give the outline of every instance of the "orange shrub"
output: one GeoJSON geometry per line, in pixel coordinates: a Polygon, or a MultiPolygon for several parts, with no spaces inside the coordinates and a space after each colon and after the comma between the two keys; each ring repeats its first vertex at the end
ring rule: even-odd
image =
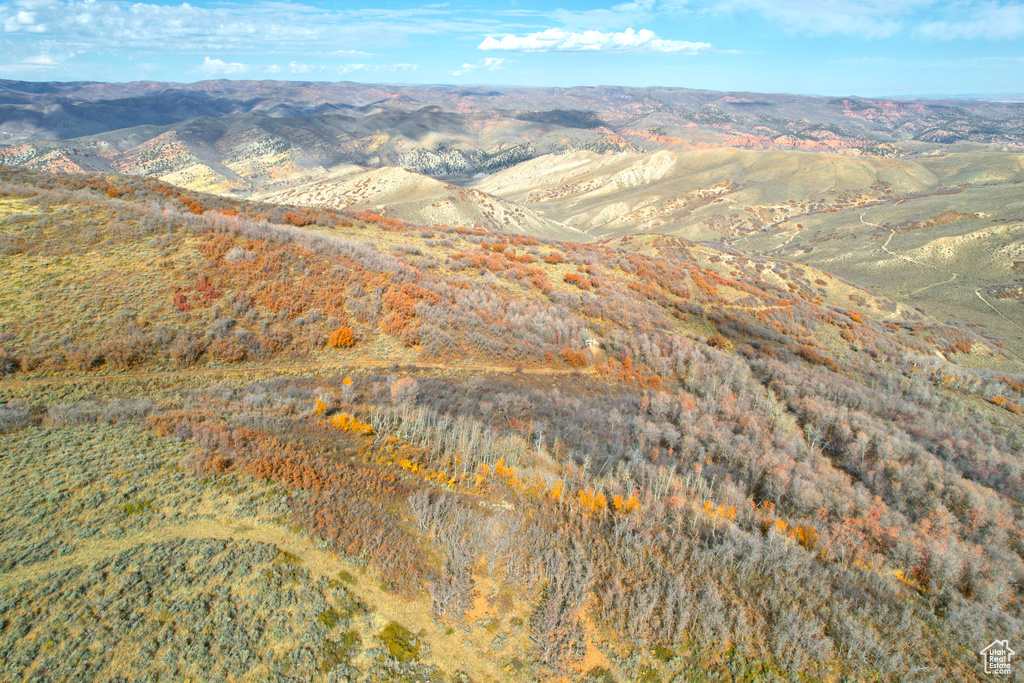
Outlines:
{"type": "Polygon", "coordinates": [[[553,250],[543,259],[546,263],[553,264],[559,264],[564,262],[564,257],[559,251],[553,250]]]}
{"type": "Polygon", "coordinates": [[[335,348],[352,348],[355,344],[355,339],[351,328],[343,325],[338,328],[331,333],[329,339],[329,345],[335,348]]]}
{"type": "Polygon", "coordinates": [[[582,351],[566,347],[561,350],[559,355],[565,363],[573,367],[584,367],[587,363],[587,355],[582,351]]]}
{"type": "Polygon", "coordinates": [[[585,290],[591,289],[592,285],[589,279],[577,273],[567,273],[563,276],[563,280],[568,283],[573,284],[578,287],[585,290]]]}
{"type": "Polygon", "coordinates": [[[707,343],[710,347],[719,348],[725,350],[729,350],[733,348],[732,342],[727,338],[720,334],[714,334],[708,338],[707,343]]]}
{"type": "Polygon", "coordinates": [[[288,212],[285,216],[285,222],[297,227],[304,227],[314,223],[314,219],[306,212],[288,212]]]}

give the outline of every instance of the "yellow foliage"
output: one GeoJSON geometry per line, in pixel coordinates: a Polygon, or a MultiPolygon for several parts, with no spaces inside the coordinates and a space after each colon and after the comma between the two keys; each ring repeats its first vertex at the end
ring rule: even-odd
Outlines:
{"type": "Polygon", "coordinates": [[[816,544],[818,537],[817,531],[814,527],[802,526],[796,526],[788,534],[804,547],[809,550],[813,550],[816,544]]]}
{"type": "Polygon", "coordinates": [[[346,386],[350,386],[352,383],[352,381],[351,377],[346,377],[343,381],[342,383],[346,386]]]}
{"type": "Polygon", "coordinates": [[[581,506],[587,513],[595,513],[607,509],[607,500],[603,493],[595,491],[591,486],[586,489],[578,492],[578,498],[581,506]]]}
{"type": "Polygon", "coordinates": [[[613,506],[618,511],[626,513],[630,513],[638,509],[640,505],[640,503],[635,493],[628,498],[624,499],[619,494],[615,494],[613,498],[613,506]]]}
{"type": "Polygon", "coordinates": [[[905,576],[901,570],[896,570],[894,573],[895,577],[904,584],[915,589],[922,592],[923,588],[919,582],[915,580],[905,576]]]}
{"type": "Polygon", "coordinates": [[[322,415],[327,408],[327,404],[318,397],[317,396],[314,411],[314,415],[322,415]]]}
{"type": "Polygon", "coordinates": [[[725,505],[714,506],[714,504],[710,502],[704,502],[704,513],[713,519],[723,519],[727,520],[731,519],[735,519],[736,515],[735,506],[726,507],[725,505]]]}
{"type": "Polygon", "coordinates": [[[362,422],[355,417],[347,413],[339,413],[329,418],[330,423],[338,427],[344,431],[370,436],[375,433],[373,429],[369,424],[362,422]]]}

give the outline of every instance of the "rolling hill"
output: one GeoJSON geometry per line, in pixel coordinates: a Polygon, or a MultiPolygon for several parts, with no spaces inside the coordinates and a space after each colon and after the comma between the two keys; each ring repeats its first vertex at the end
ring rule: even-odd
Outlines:
{"type": "Polygon", "coordinates": [[[586,231],[593,238],[655,232],[727,244],[746,253],[813,265],[929,313],[937,320],[982,325],[1019,357],[1024,355],[1024,319],[1020,308],[1022,231],[1024,216],[1019,191],[1024,178],[1024,153],[955,148],[940,154],[918,154],[898,159],[855,158],[821,153],[719,149],[672,153],[598,155],[586,152],[538,157],[475,182],[472,187],[528,206],[540,214],[586,231]]]}
{"type": "Polygon", "coordinates": [[[36,84],[0,80],[0,461],[0,678],[15,680],[486,681],[849,680],[983,680],[976,652],[996,634],[1017,642],[1024,630],[1024,217],[1024,113],[1018,103],[810,97],[655,88],[466,88],[240,81],[36,84]]]}
{"type": "Polygon", "coordinates": [[[7,286],[0,295],[0,451],[9,475],[3,480],[0,649],[5,674],[109,679],[125,673],[183,677],[512,681],[721,677],[903,680],[923,666],[938,678],[980,681],[974,643],[994,632],[1021,633],[1024,375],[998,344],[967,327],[934,323],[915,310],[810,267],[663,235],[641,235],[585,244],[470,227],[423,226],[346,210],[306,209],[199,194],[140,177],[36,174],[7,170],[1,176],[0,263],[7,286]],[[983,357],[1002,370],[976,368],[983,357]]]}
{"type": "Polygon", "coordinates": [[[546,153],[578,151],[613,152],[701,149],[723,147],[817,151],[884,157],[944,148],[952,144],[1021,145],[1021,104],[977,101],[899,101],[715,92],[662,88],[464,88],[292,82],[208,81],[194,84],[154,83],[68,83],[46,84],[0,81],[0,163],[37,169],[103,171],[163,176],[194,165],[192,172],[168,181],[214,191],[252,192],[298,169],[317,173],[341,164],[405,167],[442,179],[464,182],[546,153]]]}
{"type": "Polygon", "coordinates": [[[527,207],[474,190],[452,185],[406,169],[389,167],[369,170],[358,167],[348,167],[300,184],[293,184],[284,189],[257,194],[252,198],[279,204],[306,207],[377,212],[396,219],[431,225],[468,226],[570,240],[587,238],[583,232],[541,216],[527,207]]]}

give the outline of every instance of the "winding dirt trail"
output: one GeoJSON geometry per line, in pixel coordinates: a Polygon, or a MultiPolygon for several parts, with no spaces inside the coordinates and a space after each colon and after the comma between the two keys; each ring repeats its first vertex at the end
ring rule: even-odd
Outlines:
{"type": "Polygon", "coordinates": [[[981,295],[981,287],[975,290],[976,296],[990,308],[994,312],[1018,329],[1024,332],[1024,327],[1023,327],[1015,321],[1007,316],[997,309],[986,299],[981,295]]]}
{"type": "Polygon", "coordinates": [[[931,284],[921,288],[912,292],[907,295],[908,297],[913,296],[934,287],[950,283],[957,279],[958,275],[957,273],[953,272],[952,277],[948,280],[931,284]]]}
{"type": "MultiPolygon", "coordinates": [[[[973,292],[990,310],[1020,331],[1024,332],[1024,327],[1000,311],[981,294],[982,288],[978,288],[973,292]]],[[[908,256],[895,253],[889,250],[888,246],[896,232],[895,230],[890,230],[890,234],[885,243],[881,246],[881,250],[892,257],[902,259],[923,267],[934,267],[923,264],[908,256]]],[[[934,287],[951,283],[956,280],[959,274],[952,271],[945,271],[951,277],[947,280],[922,287],[906,295],[907,298],[914,296],[934,287]]],[[[865,213],[861,213],[860,220],[863,224],[881,228],[881,226],[864,220],[865,213]]],[[[1021,357],[1008,349],[1003,350],[1018,360],[1024,361],[1021,357]]]]}
{"type": "MultiPolygon", "coordinates": [[[[900,259],[914,264],[923,268],[930,268],[935,269],[935,267],[920,262],[909,256],[892,252],[888,247],[896,233],[896,230],[890,229],[888,237],[885,242],[880,248],[883,252],[894,258],[900,259]]],[[[951,276],[948,280],[946,280],[927,285],[905,295],[909,298],[934,287],[951,283],[957,279],[959,274],[952,271],[942,271],[951,276]]],[[[860,215],[860,223],[873,227],[885,229],[883,226],[864,220],[865,212],[860,215]]]]}

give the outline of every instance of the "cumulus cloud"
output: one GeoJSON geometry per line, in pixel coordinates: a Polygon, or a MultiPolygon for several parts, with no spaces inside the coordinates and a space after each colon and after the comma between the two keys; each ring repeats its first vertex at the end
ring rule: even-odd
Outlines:
{"type": "Polygon", "coordinates": [[[3,18],[4,31],[8,33],[26,32],[31,33],[43,33],[46,29],[46,25],[38,21],[36,12],[22,9],[10,8],[8,14],[3,18]]]}
{"type": "Polygon", "coordinates": [[[237,62],[226,62],[220,59],[212,59],[207,55],[202,63],[195,70],[207,76],[226,76],[243,74],[249,70],[251,66],[237,62]]]}
{"type": "Polygon", "coordinates": [[[500,38],[489,36],[480,43],[477,49],[492,51],[496,50],[528,52],[575,52],[596,51],[694,54],[711,49],[711,45],[707,43],[664,39],[658,38],[654,32],[647,29],[635,31],[630,27],[620,32],[603,33],[595,30],[571,32],[554,28],[521,36],[508,34],[500,38]]]}
{"type": "Polygon", "coordinates": [[[938,40],[973,39],[982,38],[994,40],[1005,40],[1018,38],[1024,35],[1024,5],[1017,4],[1002,6],[992,3],[988,3],[975,9],[968,20],[946,20],[925,22],[916,29],[915,34],[922,38],[938,40]]]}
{"type": "Polygon", "coordinates": [[[502,69],[510,60],[503,58],[494,58],[488,57],[474,64],[468,63],[464,63],[459,70],[453,71],[452,75],[459,76],[478,70],[494,71],[502,69]]]}

